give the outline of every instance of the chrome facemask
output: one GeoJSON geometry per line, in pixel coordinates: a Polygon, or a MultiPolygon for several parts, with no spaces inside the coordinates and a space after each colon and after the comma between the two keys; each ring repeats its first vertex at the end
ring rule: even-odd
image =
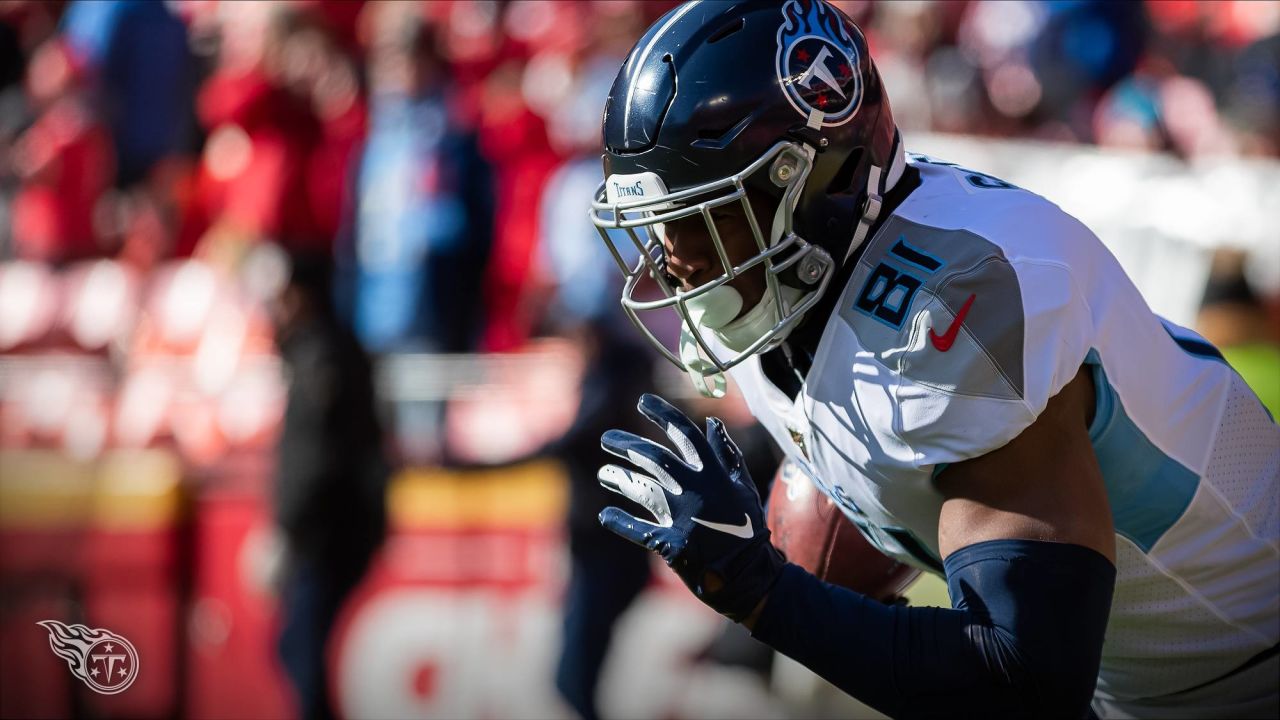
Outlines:
{"type": "Polygon", "coordinates": [[[723,395],[723,373],[752,355],[778,346],[825,291],[833,274],[833,260],[825,250],[804,240],[793,232],[793,213],[813,164],[813,150],[793,142],[780,142],[738,174],[670,193],[655,173],[610,176],[598,189],[589,215],[625,277],[621,303],[629,318],[667,359],[689,372],[696,388],[705,396],[723,395]],[[666,271],[661,231],[662,224],[697,215],[702,217],[724,272],[715,279],[688,290],[680,290],[666,271]],[[729,259],[711,210],[734,203],[740,204],[759,252],[736,265],[729,259]],[[758,172],[768,172],[768,179],[783,190],[768,237],[761,229],[746,192],[745,181],[758,172]],[[673,308],[680,317],[682,329],[679,356],[661,342],[638,313],[673,308]],[[725,285],[758,265],[764,265],[766,287],[761,304],[742,313],[740,296],[733,306],[733,289],[725,285]],[[610,231],[622,230],[639,257],[629,266],[610,231]],[[636,294],[646,276],[652,279],[663,296],[657,300],[639,299],[636,294]],[[742,337],[743,322],[760,331],[758,336],[742,337]]]}

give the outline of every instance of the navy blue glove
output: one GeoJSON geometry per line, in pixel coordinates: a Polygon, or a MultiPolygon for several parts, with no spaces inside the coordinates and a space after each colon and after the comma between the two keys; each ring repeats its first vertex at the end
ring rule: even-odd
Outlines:
{"type": "Polygon", "coordinates": [[[679,452],[679,457],[660,444],[621,430],[609,430],[600,439],[603,449],[632,463],[647,475],[610,464],[601,468],[598,475],[601,485],[642,505],[657,521],[641,520],[618,508],[609,506],[599,514],[600,523],[611,531],[662,556],[700,600],[736,622],[746,619],[768,592],[781,573],[786,561],[770,542],[762,504],[738,450],[719,419],[708,417],[705,434],[686,416],[657,395],[645,394],[639,399],[638,410],[664,430],[679,452]]]}

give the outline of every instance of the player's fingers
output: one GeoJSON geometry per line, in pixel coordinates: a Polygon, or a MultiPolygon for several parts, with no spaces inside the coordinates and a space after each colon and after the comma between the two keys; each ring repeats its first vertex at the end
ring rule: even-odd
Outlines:
{"type": "Polygon", "coordinates": [[[709,449],[699,427],[681,411],[659,396],[645,392],[640,398],[637,407],[648,419],[663,429],[687,464],[697,470],[702,470],[703,460],[709,449]]]}
{"type": "Polygon", "coordinates": [[[719,418],[709,417],[706,422],[707,431],[706,436],[712,451],[732,477],[736,480],[744,465],[742,454],[736,444],[729,436],[723,422],[719,418]]]}
{"type": "Polygon", "coordinates": [[[629,461],[651,476],[669,492],[678,495],[682,493],[681,485],[677,482],[672,473],[682,463],[674,454],[664,447],[645,438],[620,430],[610,430],[601,435],[601,448],[612,454],[629,461]]]}
{"type": "Polygon", "coordinates": [[[651,513],[659,525],[669,528],[673,523],[672,514],[663,488],[651,477],[614,465],[605,465],[598,472],[598,480],[602,486],[639,504],[651,513]]]}
{"type": "Polygon", "coordinates": [[[604,508],[597,518],[603,527],[637,545],[650,549],[657,526],[639,519],[614,506],[604,508]]]}

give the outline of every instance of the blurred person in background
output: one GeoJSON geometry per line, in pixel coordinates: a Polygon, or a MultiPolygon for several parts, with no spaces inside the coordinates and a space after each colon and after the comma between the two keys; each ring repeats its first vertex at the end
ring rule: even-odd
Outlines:
{"type": "Polygon", "coordinates": [[[288,280],[271,307],[280,353],[288,374],[287,403],[279,445],[274,498],[274,518],[285,543],[280,600],[283,625],[279,641],[280,657],[297,697],[299,716],[310,719],[335,717],[326,671],[327,644],[343,601],[362,577],[385,532],[385,492],[389,469],[383,453],[382,436],[375,410],[371,366],[361,346],[332,310],[330,278],[331,260],[323,255],[293,255],[288,280]]]}
{"type": "Polygon", "coordinates": [[[70,4],[62,20],[62,37],[85,66],[94,101],[110,131],[116,161],[112,187],[99,198],[95,210],[95,227],[109,253],[144,271],[172,253],[177,230],[178,191],[194,168],[195,130],[193,103],[197,80],[197,67],[188,42],[187,27],[169,4],[110,0],[98,3],[79,0],[70,4]]]}
{"type": "Polygon", "coordinates": [[[1177,153],[1190,157],[1213,153],[1275,157],[1280,150],[1280,16],[1280,6],[1273,2],[1199,2],[1149,2],[1146,7],[1153,22],[1153,55],[1168,67],[1159,89],[1159,101],[1177,153]]]}
{"type": "MultiPolygon", "coordinates": [[[[1235,57],[1234,78],[1227,88],[1225,112],[1228,124],[1236,131],[1239,152],[1246,156],[1280,156],[1280,27],[1268,34],[1247,46],[1235,57]]],[[[1275,14],[1280,17],[1280,7],[1275,14]]]]}
{"type": "MultiPolygon", "coordinates": [[[[374,353],[399,352],[461,353],[476,349],[485,307],[478,295],[490,257],[493,199],[489,164],[478,151],[475,134],[459,120],[450,72],[441,54],[435,29],[425,22],[417,5],[394,3],[370,7],[373,40],[368,69],[371,88],[370,131],[359,157],[350,190],[354,195],[335,249],[340,277],[339,302],[364,347],[374,353]]],[[[424,401],[397,405],[397,445],[407,460],[430,463],[439,455],[443,405],[424,401]]]]}
{"type": "Polygon", "coordinates": [[[614,399],[654,389],[655,355],[622,316],[613,300],[618,288],[608,271],[613,263],[585,222],[586,216],[580,194],[583,180],[591,183],[595,160],[586,164],[570,163],[552,178],[540,212],[546,234],[541,249],[555,274],[556,296],[547,309],[547,330],[570,341],[585,360],[578,402],[571,425],[561,436],[528,453],[498,463],[484,464],[462,460],[445,451],[442,458],[449,467],[468,470],[509,468],[540,458],[551,458],[562,465],[570,489],[565,524],[571,572],[563,599],[562,642],[555,673],[556,690],[580,718],[591,720],[602,717],[597,701],[599,684],[616,623],[650,581],[650,560],[646,552],[604,530],[595,518],[608,500],[595,475],[603,456],[599,437],[607,428],[621,426],[642,430],[631,410],[614,399]]]}
{"type": "Polygon", "coordinates": [[[484,281],[487,315],[482,347],[493,352],[511,351],[526,342],[537,323],[541,293],[535,269],[539,238],[539,204],[546,182],[562,161],[549,143],[546,119],[531,108],[526,96],[525,63],[523,58],[513,57],[504,61],[487,76],[483,85],[479,130],[481,150],[493,165],[495,197],[494,214],[494,253],[484,281]]]}
{"type": "Polygon", "coordinates": [[[583,351],[586,360],[579,403],[573,422],[564,435],[541,452],[562,462],[569,482],[569,504],[566,521],[571,572],[564,597],[562,643],[554,678],[558,692],[583,720],[599,719],[598,688],[616,622],[646,587],[650,578],[650,558],[643,550],[602,529],[596,517],[609,502],[595,475],[604,457],[599,438],[608,428],[625,426],[641,432],[632,409],[614,400],[653,390],[654,353],[640,341],[612,307],[605,315],[583,316],[577,311],[566,313],[563,332],[583,351]]]}
{"type": "Polygon", "coordinates": [[[64,39],[94,76],[96,97],[111,133],[116,159],[114,184],[122,189],[143,180],[159,160],[189,147],[193,128],[192,106],[195,67],[188,47],[186,27],[166,3],[119,0],[78,0],[69,5],[62,21],[64,39]]]}
{"type": "Polygon", "coordinates": [[[484,48],[490,44],[481,28],[501,28],[503,40],[475,66],[487,68],[474,94],[481,150],[493,165],[496,200],[494,208],[494,251],[484,283],[487,312],[482,346],[486,351],[503,352],[518,348],[529,338],[546,306],[546,284],[536,265],[539,251],[539,204],[550,177],[562,164],[568,151],[557,137],[555,126],[569,126],[562,116],[577,111],[579,123],[599,113],[584,106],[574,88],[575,76],[587,77],[601,71],[596,65],[601,58],[618,55],[636,38],[643,23],[657,17],[674,3],[666,2],[522,2],[499,4],[457,3],[453,16],[463,15],[462,7],[475,7],[472,23],[478,42],[464,41],[450,49],[456,53],[465,43],[484,48]]]}
{"type": "Polygon", "coordinates": [[[17,139],[31,122],[33,112],[26,87],[27,67],[35,48],[54,32],[56,14],[51,5],[44,4],[12,2],[0,5],[0,158],[9,158],[7,162],[0,162],[0,259],[6,259],[14,255],[12,218],[13,200],[19,189],[21,181],[16,164],[13,160],[17,139]]]}
{"type": "Polygon", "coordinates": [[[59,264],[106,255],[95,226],[96,203],[114,179],[115,160],[110,135],[90,92],[84,66],[62,38],[54,37],[41,44],[31,57],[26,78],[27,102],[36,119],[17,139],[12,151],[12,170],[21,184],[12,206],[12,229],[15,254],[20,258],[59,264]]]}
{"type": "Polygon", "coordinates": [[[482,307],[472,302],[458,307],[455,299],[476,292],[489,255],[492,200],[488,163],[478,154],[475,135],[457,121],[449,72],[437,46],[437,34],[412,4],[373,6],[375,34],[368,67],[371,89],[370,132],[358,159],[349,222],[337,248],[344,283],[350,284],[342,290],[356,333],[369,351],[413,350],[436,352],[461,352],[475,348],[482,307]]]}
{"type": "Polygon", "coordinates": [[[1145,46],[1147,24],[1142,3],[1111,3],[1100,0],[1072,3],[995,2],[984,0],[969,5],[958,31],[958,42],[965,56],[975,62],[980,73],[989,110],[985,127],[972,129],[984,134],[1038,136],[1048,139],[1077,140],[1089,138],[1089,119],[1099,94],[1132,71],[1145,46]]]}
{"type": "Polygon", "coordinates": [[[353,67],[340,56],[341,48],[331,41],[322,23],[308,6],[295,4],[230,3],[218,6],[220,43],[215,70],[199,91],[196,107],[201,124],[208,132],[196,187],[195,205],[186,221],[179,254],[188,254],[187,243],[195,243],[199,255],[219,263],[234,264],[249,244],[265,239],[277,240],[292,252],[331,254],[336,220],[333,208],[339,205],[341,184],[333,185],[332,177],[345,177],[344,162],[317,162],[317,156],[334,137],[325,131],[339,131],[339,145],[353,146],[363,124],[343,119],[361,115],[353,67]]]}

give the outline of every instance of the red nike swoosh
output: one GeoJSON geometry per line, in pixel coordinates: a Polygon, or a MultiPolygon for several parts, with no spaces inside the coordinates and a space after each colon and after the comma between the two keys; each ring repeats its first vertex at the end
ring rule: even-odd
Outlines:
{"type": "Polygon", "coordinates": [[[929,333],[931,342],[936,349],[942,352],[948,351],[952,346],[958,334],[964,319],[967,315],[977,295],[971,294],[955,317],[952,323],[943,335],[939,336],[931,328],[929,333]]]}

